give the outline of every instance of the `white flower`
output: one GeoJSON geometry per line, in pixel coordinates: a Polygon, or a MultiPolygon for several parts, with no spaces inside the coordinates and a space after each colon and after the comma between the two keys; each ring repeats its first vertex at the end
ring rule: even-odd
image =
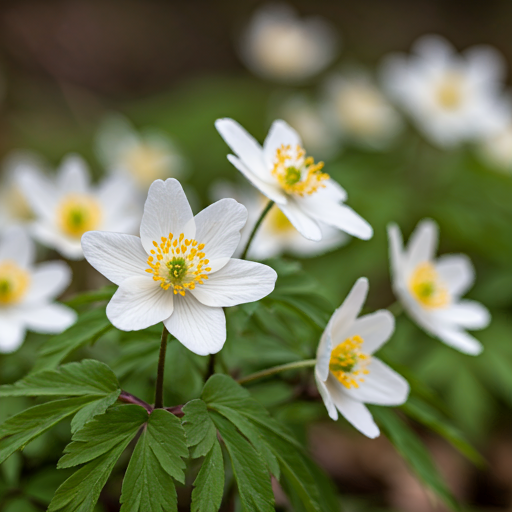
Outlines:
{"type": "Polygon", "coordinates": [[[135,192],[131,184],[120,176],[113,176],[106,179],[97,187],[90,185],[90,175],[86,164],[79,156],[69,155],[63,161],[54,180],[35,172],[25,172],[19,177],[22,190],[37,218],[32,227],[33,234],[42,244],[55,249],[65,257],[71,259],[82,259],[81,236],[87,231],[98,229],[119,232],[133,231],[141,217],[135,200],[135,192]]]}
{"type": "Polygon", "coordinates": [[[372,81],[368,74],[360,70],[356,72],[333,75],[326,81],[327,103],[328,111],[333,122],[343,137],[357,144],[374,149],[382,149],[388,146],[396,137],[402,127],[402,121],[396,110],[372,81]]]}
{"type": "Polygon", "coordinates": [[[133,180],[145,194],[148,188],[154,180],[172,177],[177,178],[183,176],[185,164],[183,157],[179,153],[174,143],[168,136],[161,132],[153,129],[146,129],[139,134],[127,119],[120,115],[113,115],[105,119],[97,135],[96,142],[96,151],[104,166],[111,172],[115,174],[120,174],[133,180]]]}
{"type": "Polygon", "coordinates": [[[293,8],[285,4],[263,6],[255,13],[242,38],[240,52],[245,64],[255,73],[265,78],[279,81],[290,82],[301,81],[317,74],[332,62],[337,53],[338,45],[338,36],[330,23],[318,17],[300,18],[293,8]]]}
{"type": "MultiPolygon", "coordinates": [[[[306,239],[296,230],[284,214],[275,205],[264,219],[251,244],[248,253],[250,259],[262,260],[282,255],[286,253],[302,257],[311,257],[320,255],[343,245],[348,239],[345,233],[325,225],[319,224],[322,232],[322,241],[314,242],[306,239]]],[[[245,187],[238,187],[226,182],[218,182],[213,189],[213,196],[217,199],[231,197],[239,201],[247,207],[249,215],[247,224],[242,231],[241,241],[235,254],[240,255],[248,240],[253,227],[256,223],[266,205],[267,201],[265,197],[254,189],[245,187]]]]}
{"type": "Polygon", "coordinates": [[[438,338],[448,345],[462,352],[473,355],[479,354],[482,350],[481,343],[463,329],[483,329],[490,323],[490,316],[488,310],[478,302],[459,299],[470,288],[474,280],[474,270],[468,258],[463,255],[446,255],[434,260],[438,242],[438,227],[432,220],[425,220],[419,223],[409,242],[407,250],[403,249],[401,232],[396,225],[389,226],[391,268],[395,293],[410,316],[428,333],[438,338]]]}
{"type": "Polygon", "coordinates": [[[504,80],[505,65],[502,57],[494,48],[486,46],[476,46],[467,50],[461,55],[457,54],[449,42],[439,36],[432,35],[420,38],[413,47],[414,56],[390,55],[383,63],[383,79],[390,93],[410,114],[427,137],[441,146],[452,146],[463,141],[477,139],[492,133],[504,125],[509,109],[501,94],[504,80]]]}
{"type": "Polygon", "coordinates": [[[381,433],[364,403],[392,406],[401,405],[406,401],[409,391],[408,383],[399,375],[373,355],[390,337],[394,331],[394,317],[389,311],[383,310],[358,318],[368,292],[368,282],[366,278],[359,278],[343,303],[332,316],[322,336],[317,352],[317,360],[315,368],[315,380],[330,417],[334,420],[338,420],[338,411],[355,427],[368,437],[375,438],[381,433]]]}
{"type": "Polygon", "coordinates": [[[235,121],[226,118],[217,120],[215,126],[228,145],[237,156],[227,155],[230,162],[261,192],[276,204],[299,232],[309,240],[318,241],[322,239],[322,233],[318,222],[334,227],[354,236],[365,240],[371,238],[373,231],[370,225],[349,207],[341,203],[348,196],[343,188],[322,171],[323,163],[315,164],[312,157],[307,157],[299,135],[286,122],[279,120],[274,122],[264,143],[263,148],[235,121]]]}
{"type": "Polygon", "coordinates": [[[259,300],[273,291],[277,275],[274,270],[262,264],[231,258],[240,240],[240,231],[247,220],[247,212],[244,206],[231,199],[224,199],[211,205],[194,217],[180,183],[172,178],[164,182],[158,179],[150,186],[140,230],[141,237],[95,231],[84,234],[82,241],[85,256],[91,265],[120,287],[107,307],[107,315],[114,326],[124,331],[141,330],[162,321],[170,333],[189,349],[199,355],[215,353],[221,349],[226,339],[226,323],[222,308],[259,300]]]}
{"type": "Polygon", "coordinates": [[[512,174],[512,123],[509,123],[505,128],[494,134],[484,139],[479,146],[479,152],[481,156],[486,163],[494,168],[507,174],[512,174]]]}
{"type": "Polygon", "coordinates": [[[279,102],[278,112],[280,117],[296,129],[303,141],[313,155],[317,155],[321,154],[326,158],[330,158],[337,154],[341,148],[340,138],[338,133],[331,128],[330,116],[325,109],[315,103],[302,94],[295,94],[279,102]]]}
{"type": "Polygon", "coordinates": [[[61,304],[53,303],[54,299],[61,294],[70,282],[71,274],[69,267],[63,262],[57,261],[43,263],[34,267],[35,247],[25,230],[20,227],[13,227],[6,231],[0,242],[0,352],[5,353],[15,352],[23,342],[26,329],[42,333],[58,334],[73,324],[76,319],[76,313],[71,309],[61,304]]]}

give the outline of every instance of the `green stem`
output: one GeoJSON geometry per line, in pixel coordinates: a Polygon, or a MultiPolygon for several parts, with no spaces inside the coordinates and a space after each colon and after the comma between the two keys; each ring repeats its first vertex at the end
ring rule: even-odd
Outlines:
{"type": "Polygon", "coordinates": [[[163,408],[163,388],[164,382],[165,360],[166,355],[167,347],[168,332],[164,324],[161,337],[161,342],[158,365],[158,369],[156,386],[155,399],[155,409],[163,408]]]}
{"type": "Polygon", "coordinates": [[[270,210],[274,204],[274,203],[271,199],[261,214],[250,235],[245,248],[241,257],[241,259],[246,259],[247,253],[249,249],[253,239],[263,220],[270,210]]]}
{"type": "Polygon", "coordinates": [[[290,370],[314,366],[316,363],[316,359],[309,359],[311,360],[306,360],[284,364],[264,370],[257,372],[246,377],[241,378],[236,381],[240,384],[244,384],[279,373],[290,370]]]}

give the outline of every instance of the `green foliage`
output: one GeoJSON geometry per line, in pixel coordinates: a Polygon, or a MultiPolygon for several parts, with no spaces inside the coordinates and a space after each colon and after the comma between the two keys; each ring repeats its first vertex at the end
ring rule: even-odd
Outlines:
{"type": "Polygon", "coordinates": [[[183,410],[185,417],[183,425],[186,433],[188,446],[191,448],[191,457],[197,458],[205,455],[210,452],[217,437],[215,426],[209,415],[206,404],[201,400],[197,399],[186,404],[183,410]]]}
{"type": "Polygon", "coordinates": [[[132,456],[124,479],[121,500],[122,505],[121,512],[168,512],[177,511],[177,497],[172,478],[184,484],[185,478],[183,458],[188,456],[185,434],[180,422],[173,414],[161,409],[152,412],[143,431],[132,456]]]}
{"type": "Polygon", "coordinates": [[[414,433],[396,414],[392,409],[381,407],[372,407],[371,411],[381,428],[399,452],[409,464],[420,479],[424,483],[431,489],[453,510],[460,510],[460,507],[446,485],[434,464],[427,449],[421,441],[414,433]]]}
{"type": "Polygon", "coordinates": [[[75,350],[89,343],[93,343],[105,333],[112,328],[112,326],[106,316],[104,307],[90,310],[80,315],[76,323],[72,326],[62,333],[49,339],[40,350],[40,356],[33,371],[34,373],[43,370],[55,368],[69,355],[75,350]]]}

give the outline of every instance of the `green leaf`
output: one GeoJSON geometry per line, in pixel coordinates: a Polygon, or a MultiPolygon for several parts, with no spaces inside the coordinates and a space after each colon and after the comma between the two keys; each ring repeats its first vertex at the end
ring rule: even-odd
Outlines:
{"type": "Polygon", "coordinates": [[[81,293],[74,296],[66,301],[64,303],[73,308],[84,305],[89,304],[96,302],[102,302],[110,300],[114,294],[118,287],[110,285],[102,288],[98,290],[81,293]]]}
{"type": "Polygon", "coordinates": [[[424,484],[431,489],[453,510],[461,510],[455,498],[446,486],[443,478],[439,473],[433,462],[427,449],[421,441],[414,433],[397,415],[392,409],[381,407],[371,407],[371,412],[387,436],[400,454],[401,454],[424,484]]]}
{"type": "Polygon", "coordinates": [[[232,423],[213,410],[210,415],[221,435],[230,457],[243,508],[247,512],[274,512],[274,497],[271,485],[270,476],[258,453],[249,441],[243,436],[239,432],[232,423]]]}
{"type": "Polygon", "coordinates": [[[138,442],[129,464],[123,483],[121,502],[121,512],[166,512],[177,511],[177,496],[171,477],[183,483],[185,479],[183,457],[188,457],[188,451],[184,431],[179,420],[172,414],[162,409],[158,409],[153,411],[149,418],[147,425],[138,442]]]}
{"type": "Polygon", "coordinates": [[[71,432],[74,433],[81,429],[81,428],[95,417],[99,415],[104,414],[107,409],[117,401],[121,390],[117,390],[102,398],[96,400],[85,406],[79,411],[76,413],[71,422],[71,432]]]}
{"type": "Polygon", "coordinates": [[[192,497],[191,512],[217,512],[221,505],[224,487],[224,464],[221,447],[217,439],[215,438],[213,446],[204,459],[203,464],[194,483],[194,489],[192,493],[192,497]]]}
{"type": "Polygon", "coordinates": [[[267,299],[279,302],[284,304],[321,329],[325,328],[329,319],[332,314],[332,310],[331,306],[325,298],[317,294],[302,294],[286,295],[279,293],[274,293],[267,299]]]}
{"type": "Polygon", "coordinates": [[[149,420],[146,409],[136,405],[123,405],[111,409],[104,414],[96,418],[73,436],[73,442],[65,449],[66,453],[59,462],[59,467],[69,467],[87,462],[59,487],[49,507],[49,512],[61,511],[66,512],[92,512],[98,500],[100,493],[106,482],[115,464],[123,452],[136,435],[142,425],[149,420]]]}
{"type": "Polygon", "coordinates": [[[447,422],[447,421],[434,407],[414,396],[410,396],[407,403],[400,407],[405,414],[439,434],[476,465],[482,467],[486,465],[486,461],[482,456],[465,438],[460,430],[447,422]]]}
{"type": "Polygon", "coordinates": [[[70,353],[84,345],[95,342],[101,336],[113,327],[110,323],[106,316],[105,308],[103,307],[85,312],[79,316],[77,322],[72,326],[62,333],[49,339],[40,350],[40,357],[36,363],[32,373],[40,371],[54,368],[60,364],[70,353]]]}
{"type": "Polygon", "coordinates": [[[197,458],[206,455],[211,449],[217,438],[216,428],[208,413],[206,405],[202,400],[197,399],[189,402],[183,407],[184,416],[183,425],[186,433],[188,446],[191,447],[191,458],[197,458]]]}
{"type": "Polygon", "coordinates": [[[24,411],[10,418],[0,426],[0,463],[4,462],[14,452],[25,447],[30,442],[55,425],[64,419],[74,414],[86,405],[95,400],[95,397],[85,396],[54,401],[44,404],[35,406],[24,411]]]}
{"type": "Polygon", "coordinates": [[[103,363],[95,360],[84,360],[79,363],[69,363],[55,370],[48,370],[29,375],[23,379],[11,385],[0,386],[0,397],[15,396],[73,396],[96,395],[105,395],[115,392],[120,388],[119,383],[115,375],[109,367],[103,363]]]}

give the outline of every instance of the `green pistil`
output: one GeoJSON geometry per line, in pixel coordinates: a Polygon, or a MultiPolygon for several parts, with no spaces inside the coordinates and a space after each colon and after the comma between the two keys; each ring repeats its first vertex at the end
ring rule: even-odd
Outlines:
{"type": "Polygon", "coordinates": [[[300,170],[295,167],[291,166],[293,167],[288,167],[286,170],[286,175],[285,179],[286,185],[291,186],[295,185],[297,183],[301,180],[302,175],[300,170]]]}
{"type": "Polygon", "coordinates": [[[172,282],[176,283],[181,282],[184,277],[186,276],[188,268],[185,259],[181,257],[176,257],[167,263],[167,267],[169,270],[169,277],[172,282]]]}
{"type": "Polygon", "coordinates": [[[6,279],[2,279],[4,280],[0,280],[0,296],[6,296],[10,293],[12,289],[12,285],[10,281],[6,279]]]}
{"type": "Polygon", "coordinates": [[[339,372],[350,373],[353,369],[355,365],[355,362],[351,362],[340,360],[336,363],[331,363],[330,366],[330,370],[333,372],[339,372]]]}
{"type": "Polygon", "coordinates": [[[435,284],[431,282],[426,282],[417,286],[417,292],[420,297],[424,298],[428,298],[432,296],[435,292],[435,284]]]}
{"type": "Polygon", "coordinates": [[[86,220],[86,215],[84,211],[80,209],[75,209],[70,212],[69,216],[69,220],[71,225],[76,228],[80,228],[85,224],[86,220]]]}

